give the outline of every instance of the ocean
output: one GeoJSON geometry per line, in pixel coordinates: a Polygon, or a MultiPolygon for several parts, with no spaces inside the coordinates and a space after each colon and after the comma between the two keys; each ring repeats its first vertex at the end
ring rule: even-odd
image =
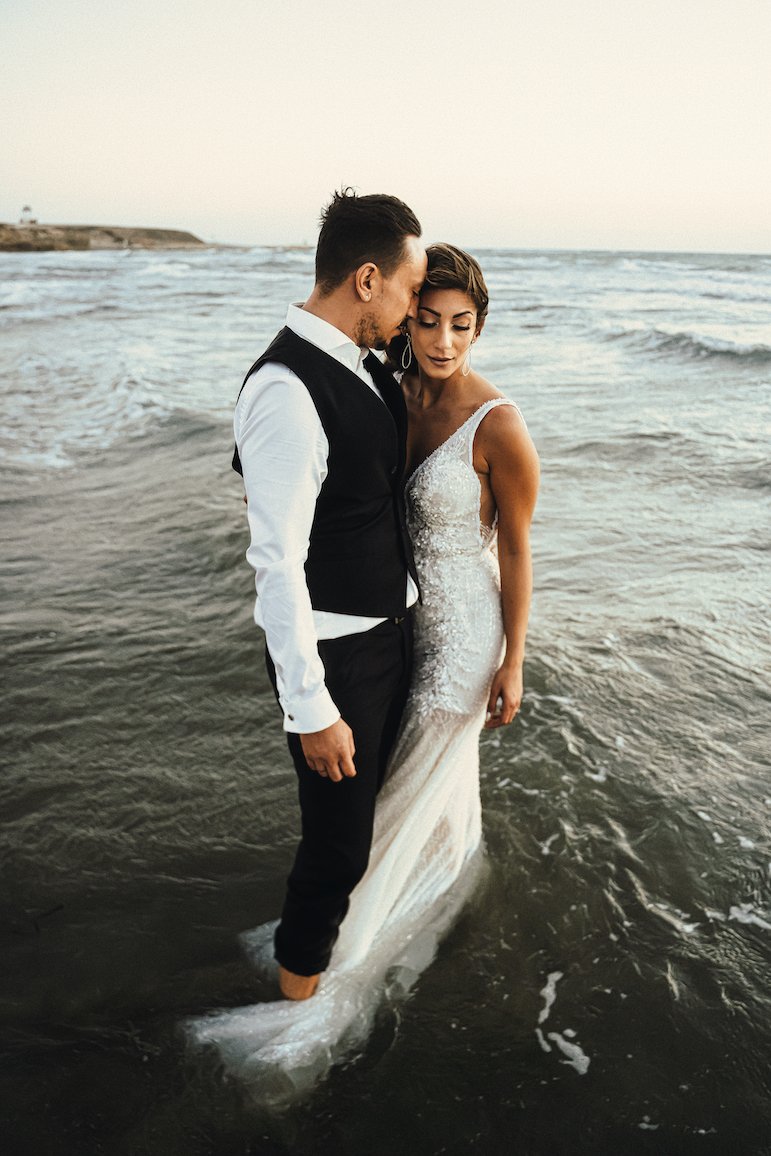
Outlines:
{"type": "Polygon", "coordinates": [[[771,782],[769,778],[771,315],[771,256],[479,250],[491,293],[490,319],[475,349],[475,366],[521,406],[542,459],[542,488],[533,529],[535,580],[523,710],[511,729],[482,737],[482,788],[488,869],[482,886],[407,999],[383,1006],[370,1040],[309,1096],[282,1114],[254,1107],[247,1090],[221,1079],[212,1056],[190,1054],[180,1026],[186,1018],[260,998],[237,935],[277,916],[298,830],[294,783],[254,624],[242,488],[230,468],[232,408],[243,374],[312,283],[312,252],[300,247],[0,255],[5,708],[3,712],[0,1097],[3,1151],[11,1156],[370,1156],[463,1154],[557,1156],[771,1152],[771,782]]]}

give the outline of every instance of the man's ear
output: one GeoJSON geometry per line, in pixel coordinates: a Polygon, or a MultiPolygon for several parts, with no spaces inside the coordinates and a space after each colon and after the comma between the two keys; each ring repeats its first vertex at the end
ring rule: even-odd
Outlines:
{"type": "Polygon", "coordinates": [[[354,287],[357,294],[362,301],[367,302],[371,301],[376,286],[376,282],[379,276],[378,266],[371,262],[367,262],[359,267],[354,274],[354,287]]]}

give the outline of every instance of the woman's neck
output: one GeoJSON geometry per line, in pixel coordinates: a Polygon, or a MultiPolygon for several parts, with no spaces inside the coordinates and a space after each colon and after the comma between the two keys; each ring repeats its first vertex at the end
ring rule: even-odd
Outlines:
{"type": "Polygon", "coordinates": [[[459,370],[451,376],[446,378],[434,378],[419,367],[417,376],[412,393],[414,400],[423,408],[428,409],[440,403],[450,403],[458,397],[467,380],[459,370]]]}

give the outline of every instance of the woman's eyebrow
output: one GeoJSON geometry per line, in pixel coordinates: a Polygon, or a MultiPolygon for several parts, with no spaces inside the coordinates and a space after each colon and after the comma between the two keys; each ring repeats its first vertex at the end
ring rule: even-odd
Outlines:
{"type": "MultiPolygon", "coordinates": [[[[439,317],[442,315],[437,311],[433,310],[428,307],[422,305],[419,307],[421,311],[426,311],[432,314],[437,317],[439,317]]],[[[467,315],[472,315],[472,311],[466,310],[467,311],[462,311],[453,315],[453,318],[455,318],[467,315]]]]}

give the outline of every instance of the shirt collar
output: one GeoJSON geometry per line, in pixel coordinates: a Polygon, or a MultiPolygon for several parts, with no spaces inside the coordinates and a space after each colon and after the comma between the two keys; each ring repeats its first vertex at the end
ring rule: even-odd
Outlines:
{"type": "Polygon", "coordinates": [[[315,345],[355,373],[359,373],[363,361],[369,352],[368,348],[360,348],[344,333],[318,316],[302,309],[301,303],[289,305],[285,323],[293,332],[315,345]]]}

